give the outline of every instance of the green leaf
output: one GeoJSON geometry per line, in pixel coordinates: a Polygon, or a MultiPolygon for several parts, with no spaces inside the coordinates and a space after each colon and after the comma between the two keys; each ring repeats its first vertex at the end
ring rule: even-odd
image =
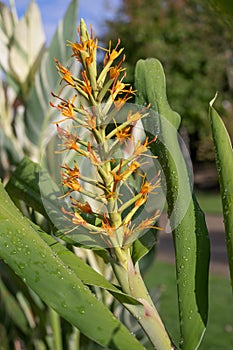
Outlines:
{"type": "Polygon", "coordinates": [[[138,239],[133,243],[132,259],[135,265],[137,261],[138,261],[150,251],[155,245],[157,241],[157,231],[154,229],[152,229],[149,231],[144,235],[138,239]]]}
{"type": "Polygon", "coordinates": [[[17,164],[20,160],[21,152],[15,147],[18,146],[14,144],[11,138],[6,135],[3,130],[4,129],[0,129],[0,150],[1,158],[4,159],[3,152],[7,155],[7,159],[8,159],[11,165],[13,165],[17,164]]]}
{"type": "Polygon", "coordinates": [[[37,229],[41,237],[51,248],[56,254],[68,267],[74,271],[84,284],[91,286],[96,286],[109,291],[119,302],[124,303],[133,304],[135,305],[140,304],[136,299],[122,292],[116,287],[93,269],[82,260],[66,248],[62,244],[58,243],[55,239],[42,231],[37,229]]]}
{"type": "Polygon", "coordinates": [[[226,241],[227,247],[232,289],[233,289],[233,179],[232,175],[233,171],[233,151],[231,141],[228,133],[223,122],[213,106],[215,99],[210,102],[210,110],[209,112],[213,139],[214,143],[216,159],[220,188],[221,195],[223,208],[224,222],[226,234],[226,241]]]}
{"type": "Polygon", "coordinates": [[[223,11],[225,15],[232,16],[233,16],[233,5],[231,0],[209,0],[211,4],[212,4],[216,5],[215,4],[223,11]]]}
{"type": "MultiPolygon", "coordinates": [[[[41,198],[39,186],[39,173],[40,169],[38,164],[25,157],[20,163],[13,174],[6,187],[7,192],[14,198],[23,200],[30,206],[49,219],[47,212],[44,207],[41,198]]],[[[62,261],[74,271],[84,284],[96,286],[107,290],[111,293],[122,303],[127,303],[140,304],[137,300],[123,293],[84,262],[49,235],[45,233],[37,227],[37,230],[41,236],[56,254],[60,257],[62,261]]],[[[52,193],[54,194],[55,198],[51,197],[51,206],[57,202],[56,195],[56,191],[58,191],[55,184],[51,181],[49,186],[52,193]]]]}
{"type": "MultiPolygon", "coordinates": [[[[12,199],[19,199],[25,201],[27,205],[28,205],[43,215],[50,220],[48,212],[44,207],[42,200],[39,186],[40,168],[39,164],[32,161],[29,158],[25,157],[19,164],[6,185],[6,189],[12,199]]],[[[151,230],[148,232],[139,239],[134,242],[133,249],[132,257],[134,262],[135,263],[148,253],[156,243],[157,239],[157,234],[156,230],[151,230]]],[[[50,207],[56,207],[57,199],[60,194],[59,190],[55,183],[50,179],[48,174],[49,187],[51,195],[46,196],[50,199],[50,207]]],[[[60,207],[57,205],[57,211],[60,211],[60,207]]],[[[70,237],[69,241],[72,239],[70,237]]]]}
{"type": "Polygon", "coordinates": [[[0,324],[0,333],[1,345],[3,350],[8,350],[10,349],[9,344],[9,333],[7,331],[6,326],[5,326],[2,324],[0,324]]]}
{"type": "MultiPolygon", "coordinates": [[[[40,168],[39,164],[32,161],[29,158],[25,157],[18,165],[16,169],[13,173],[11,177],[6,186],[6,189],[11,198],[25,201],[25,203],[49,219],[47,212],[44,207],[41,197],[39,185],[40,168]]],[[[51,191],[53,191],[55,196],[58,191],[58,189],[55,184],[51,180],[50,185],[51,191]]],[[[50,199],[56,205],[55,197],[50,199]]]]}
{"type": "Polygon", "coordinates": [[[143,347],[131,334],[129,330],[114,317],[107,307],[97,300],[87,287],[86,288],[74,272],[65,264],[40,237],[32,224],[20,213],[10,200],[2,185],[0,183],[0,255],[4,260],[25,282],[32,290],[40,296],[43,301],[51,307],[88,337],[100,344],[111,349],[120,349],[124,350],[127,343],[127,349],[143,349],[143,347]]]}
{"type": "MultiPolygon", "coordinates": [[[[71,55],[71,51],[65,47],[67,40],[71,41],[75,38],[77,26],[77,12],[78,0],[72,0],[68,8],[62,21],[60,22],[52,40],[47,53],[43,57],[40,70],[37,74],[35,80],[35,85],[31,90],[26,108],[25,122],[26,124],[26,133],[30,140],[35,144],[41,146],[46,137],[51,136],[51,130],[54,130],[54,126],[50,125],[52,120],[54,120],[58,114],[55,108],[50,107],[49,103],[51,99],[50,91],[59,91],[60,89],[59,85],[60,81],[54,62],[54,56],[65,65],[66,65],[71,55]]],[[[69,89],[64,91],[66,94],[69,89]]],[[[69,97],[68,95],[64,97],[69,97]]]]}
{"type": "Polygon", "coordinates": [[[152,152],[157,156],[166,177],[168,213],[173,234],[176,256],[176,267],[180,325],[181,332],[180,345],[183,350],[193,350],[198,348],[206,328],[208,311],[208,279],[209,257],[209,239],[204,216],[195,199],[193,199],[190,179],[183,155],[181,151],[178,139],[177,130],[180,124],[180,117],[176,112],[172,111],[167,101],[166,92],[166,81],[161,63],[155,59],[148,59],[146,60],[139,60],[136,67],[136,75],[137,103],[143,105],[150,103],[156,112],[153,117],[143,119],[145,130],[154,135],[159,132],[157,142],[151,145],[152,152]]]}
{"type": "Polygon", "coordinates": [[[102,245],[102,240],[100,236],[96,235],[88,235],[80,233],[73,234],[72,232],[68,235],[64,234],[67,230],[67,221],[64,216],[61,209],[65,202],[59,199],[63,194],[56,183],[52,179],[49,173],[45,168],[25,157],[18,165],[7,184],[6,189],[14,202],[17,203],[16,200],[23,200],[28,205],[40,213],[49,220],[54,231],[54,233],[68,243],[74,245],[88,247],[92,249],[105,251],[102,245]]]}
{"type": "Polygon", "coordinates": [[[26,318],[24,314],[17,301],[16,300],[3,283],[1,279],[0,282],[0,290],[1,302],[5,309],[8,315],[19,329],[25,333],[27,333],[28,326],[26,318]]]}

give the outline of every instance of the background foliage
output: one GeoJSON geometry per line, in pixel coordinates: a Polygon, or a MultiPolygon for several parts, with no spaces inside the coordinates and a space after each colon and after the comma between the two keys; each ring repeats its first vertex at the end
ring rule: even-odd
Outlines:
{"type": "Polygon", "coordinates": [[[182,125],[186,127],[191,140],[190,145],[193,157],[198,157],[205,160],[213,160],[214,156],[207,113],[208,107],[207,101],[211,100],[217,91],[221,92],[217,107],[223,116],[224,114],[231,131],[233,110],[231,99],[233,84],[232,78],[233,56],[232,27],[226,16],[219,12],[213,4],[197,0],[181,0],[177,1],[167,0],[163,1],[157,0],[123,0],[122,5],[114,19],[107,22],[107,30],[103,40],[106,44],[110,38],[116,40],[120,36],[127,58],[128,79],[132,82],[134,67],[139,58],[157,57],[163,64],[167,78],[167,85],[168,97],[172,107],[182,116],[182,125]]]}

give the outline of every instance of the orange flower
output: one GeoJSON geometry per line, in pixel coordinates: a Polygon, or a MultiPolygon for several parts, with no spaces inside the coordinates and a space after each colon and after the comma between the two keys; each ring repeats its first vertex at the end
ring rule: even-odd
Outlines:
{"type": "Polygon", "coordinates": [[[104,213],[104,220],[102,220],[102,226],[101,226],[105,232],[109,237],[113,237],[115,232],[115,227],[111,226],[109,219],[107,217],[106,213],[104,213]]]}
{"type": "Polygon", "coordinates": [[[76,179],[71,179],[73,178],[68,179],[64,178],[63,181],[63,185],[71,189],[68,194],[72,192],[73,191],[75,191],[80,192],[82,188],[78,180],[76,179]]]}
{"type": "Polygon", "coordinates": [[[154,229],[162,230],[162,228],[158,227],[153,225],[156,220],[157,219],[158,219],[160,214],[160,210],[157,210],[154,215],[149,218],[146,219],[142,221],[141,222],[137,227],[136,229],[137,231],[141,231],[146,229],[147,230],[151,228],[156,228],[154,229]]]}
{"type": "Polygon", "coordinates": [[[82,63],[82,61],[81,54],[85,52],[86,50],[86,44],[84,43],[85,44],[79,43],[77,42],[73,43],[69,41],[68,42],[67,46],[71,46],[73,53],[71,57],[76,57],[78,61],[82,63]]]}
{"type": "Polygon", "coordinates": [[[57,66],[57,70],[63,75],[62,80],[66,81],[67,83],[73,87],[75,86],[75,83],[72,76],[71,72],[66,68],[55,58],[54,59],[54,60],[57,66]]]}
{"type": "Polygon", "coordinates": [[[123,49],[122,47],[118,52],[117,50],[120,44],[120,39],[118,39],[118,41],[114,49],[111,52],[111,40],[109,43],[109,48],[106,53],[104,60],[104,66],[105,66],[110,63],[112,62],[122,53],[123,49]]]}
{"type": "Polygon", "coordinates": [[[114,67],[110,67],[109,71],[110,79],[112,79],[117,80],[121,73],[122,72],[126,70],[126,68],[123,68],[118,65],[114,67]]]}
{"type": "Polygon", "coordinates": [[[87,147],[88,152],[86,156],[87,156],[87,159],[88,157],[93,165],[97,165],[97,166],[101,164],[101,162],[98,157],[94,150],[92,148],[90,142],[88,142],[88,149],[87,147]]]}
{"type": "Polygon", "coordinates": [[[117,181],[125,180],[135,171],[140,167],[140,163],[136,161],[133,161],[128,165],[126,170],[124,170],[121,174],[120,172],[122,165],[122,160],[121,160],[119,165],[115,171],[111,171],[111,173],[114,177],[114,180],[116,177],[117,181]]]}
{"type": "Polygon", "coordinates": [[[75,107],[74,102],[77,97],[77,95],[74,95],[72,99],[65,100],[58,96],[53,93],[52,92],[52,96],[57,98],[61,101],[57,106],[55,105],[51,102],[50,103],[51,106],[58,109],[62,114],[62,115],[68,119],[74,119],[75,115],[74,114],[75,111],[74,110],[75,107]]]}
{"type": "Polygon", "coordinates": [[[71,46],[71,47],[73,51],[73,53],[72,57],[77,56],[78,59],[80,56],[80,52],[85,51],[85,45],[86,47],[85,43],[84,46],[81,42],[81,44],[77,42],[73,43],[69,41],[68,42],[67,46],[71,46]]]}
{"type": "Polygon", "coordinates": [[[116,132],[116,137],[120,143],[124,143],[123,142],[131,137],[131,133],[133,126],[129,125],[125,127],[126,128],[120,130],[116,132]]]}
{"type": "MultiPolygon", "coordinates": [[[[64,87],[68,85],[84,98],[75,103],[76,95],[70,100],[51,94],[60,100],[56,106],[51,102],[50,104],[61,112],[63,120],[71,119],[77,132],[81,129],[80,139],[75,131],[61,128],[57,125],[58,136],[61,141],[62,151],[69,150],[74,150],[77,156],[83,155],[97,175],[89,177],[80,171],[78,163],[74,163],[73,168],[66,164],[62,165],[62,185],[66,187],[63,198],[69,194],[72,208],[70,212],[63,208],[61,208],[73,228],[69,232],[81,225],[85,226],[82,231],[97,234],[112,248],[115,238],[119,234],[119,244],[123,246],[124,242],[129,245],[143,229],[154,227],[153,222],[157,217],[158,213],[140,222],[136,227],[132,224],[132,220],[147,200],[150,194],[154,194],[160,183],[159,179],[148,180],[141,166],[148,163],[141,161],[145,157],[155,158],[148,151],[150,145],[156,138],[150,141],[147,136],[144,141],[135,141],[133,134],[133,129],[137,122],[148,114],[144,111],[125,111],[124,121],[115,122],[121,108],[135,93],[131,85],[123,82],[126,75],[126,69],[121,66],[126,57],[122,54],[123,48],[119,48],[120,38],[113,49],[110,42],[104,58],[104,66],[100,72],[97,65],[97,49],[103,49],[98,46],[98,39],[93,37],[93,32],[89,33],[83,19],[78,30],[79,36],[78,42],[67,42],[72,50],[72,56],[81,63],[82,68],[79,76],[72,75],[71,71],[65,67],[55,58],[57,69],[64,87]],[[113,158],[120,154],[120,147],[124,143],[133,147],[129,152],[124,146],[124,150],[128,155],[119,161],[113,158]],[[100,208],[93,212],[91,205],[78,197],[80,195],[100,203],[100,208]],[[142,176],[138,190],[130,186],[130,179],[134,177],[142,176]],[[100,214],[102,206],[107,209],[104,215],[100,214]],[[126,196],[123,194],[125,185],[128,190],[126,196]],[[110,127],[110,123],[115,123],[115,128],[110,127]],[[88,190],[85,184],[90,185],[92,189],[88,190]],[[91,218],[95,224],[90,222],[87,218],[91,218]],[[88,133],[82,133],[84,128],[88,133]],[[94,105],[94,109],[88,108],[94,105]]],[[[62,87],[59,95],[64,91],[62,87]]],[[[120,112],[120,117],[124,114],[120,112]]]]}
{"type": "Polygon", "coordinates": [[[73,219],[69,220],[72,221],[73,224],[78,225],[86,225],[87,223],[82,217],[81,215],[76,212],[72,213],[68,211],[63,207],[61,208],[63,209],[61,209],[64,214],[69,216],[73,219]]]}
{"type": "Polygon", "coordinates": [[[123,93],[129,91],[125,89],[126,86],[127,85],[122,82],[123,78],[120,80],[122,81],[118,80],[113,84],[113,85],[110,91],[112,98],[112,100],[115,100],[116,96],[121,93],[123,93]]]}
{"type": "MultiPolygon", "coordinates": [[[[159,187],[160,185],[160,178],[158,178],[156,182],[153,184],[152,184],[154,180],[153,178],[150,182],[147,181],[143,181],[143,183],[139,192],[139,194],[143,194],[142,195],[135,203],[135,206],[138,207],[143,205],[147,200],[149,193],[153,193],[156,194],[156,192],[153,192],[154,189],[159,187]]],[[[157,178],[160,174],[160,172],[158,172],[158,174],[154,177],[157,178]]]]}
{"type": "Polygon", "coordinates": [[[135,207],[139,207],[143,205],[143,203],[144,205],[147,199],[147,196],[146,195],[142,195],[135,203],[135,207]]]}
{"type": "MultiPolygon", "coordinates": [[[[148,138],[147,136],[145,140],[142,144],[139,140],[137,143],[134,150],[134,155],[137,156],[141,155],[146,153],[149,147],[148,146],[152,143],[156,141],[157,137],[156,136],[150,141],[149,142],[148,138]]],[[[151,157],[153,157],[152,155],[151,157]]]]}
{"type": "Polygon", "coordinates": [[[141,165],[140,163],[136,161],[132,161],[128,167],[128,169],[123,172],[123,177],[125,178],[127,177],[139,168],[141,165]]]}
{"type": "Polygon", "coordinates": [[[97,38],[91,38],[83,42],[81,35],[80,36],[80,43],[76,42],[75,43],[69,42],[68,41],[68,46],[71,46],[73,53],[71,57],[76,57],[79,62],[83,63],[84,60],[88,68],[91,64],[94,60],[95,52],[97,48],[98,42],[97,38]]]}
{"type": "Polygon", "coordinates": [[[94,114],[90,112],[87,112],[86,117],[87,122],[87,126],[92,130],[96,130],[96,120],[97,120],[96,116],[92,115],[94,114]]]}
{"type": "Polygon", "coordinates": [[[120,110],[127,101],[132,98],[136,91],[132,89],[132,86],[129,87],[129,89],[123,89],[129,84],[125,84],[119,81],[118,80],[115,87],[114,84],[111,90],[111,95],[114,102],[115,108],[118,110],[120,110]],[[124,92],[124,96],[122,97],[118,97],[119,93],[120,94],[124,92]]]}
{"type": "Polygon", "coordinates": [[[123,174],[121,174],[122,163],[122,159],[121,158],[118,170],[116,172],[112,171],[110,172],[113,176],[113,185],[111,193],[112,196],[115,196],[115,192],[118,181],[119,183],[123,178],[123,174]]]}
{"type": "Polygon", "coordinates": [[[78,209],[79,210],[84,213],[92,213],[92,210],[90,204],[88,202],[82,203],[81,202],[77,200],[72,197],[70,197],[72,201],[72,205],[73,207],[78,209]]]}
{"type": "Polygon", "coordinates": [[[78,145],[77,146],[77,141],[79,140],[78,136],[74,135],[71,133],[62,128],[57,124],[58,137],[63,141],[64,151],[69,149],[71,150],[80,151],[80,149],[78,145]]]}
{"type": "Polygon", "coordinates": [[[66,195],[71,193],[72,191],[76,191],[80,192],[82,189],[82,187],[79,182],[80,172],[77,165],[75,165],[73,169],[71,168],[66,164],[65,165],[61,167],[64,169],[64,172],[62,172],[62,184],[67,187],[71,189],[70,190],[66,195]]]}
{"type": "Polygon", "coordinates": [[[83,84],[81,88],[88,96],[90,96],[92,92],[92,88],[89,80],[85,71],[83,72],[81,72],[81,73],[83,80],[83,84]]]}
{"type": "Polygon", "coordinates": [[[73,169],[71,168],[66,164],[61,168],[65,169],[65,174],[66,172],[67,176],[74,178],[79,178],[80,176],[80,172],[78,167],[76,163],[75,164],[75,165],[73,169]]]}
{"type": "Polygon", "coordinates": [[[140,165],[138,162],[134,161],[129,165],[128,164],[128,168],[122,172],[121,173],[122,164],[122,160],[121,158],[120,163],[118,168],[116,171],[112,171],[110,172],[113,176],[113,185],[111,193],[112,197],[115,196],[116,196],[115,190],[116,190],[117,183],[121,181],[126,181],[127,179],[140,165]]]}

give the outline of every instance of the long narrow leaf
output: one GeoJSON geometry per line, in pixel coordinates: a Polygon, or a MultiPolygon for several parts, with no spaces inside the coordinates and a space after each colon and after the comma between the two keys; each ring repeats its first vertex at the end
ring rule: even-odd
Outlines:
{"type": "Polygon", "coordinates": [[[157,155],[166,177],[167,193],[168,213],[172,230],[175,249],[180,325],[181,332],[180,345],[183,350],[192,350],[197,349],[201,340],[206,327],[208,310],[208,278],[209,256],[209,243],[208,234],[203,214],[196,201],[192,199],[192,190],[188,172],[183,155],[181,151],[177,136],[177,130],[180,124],[180,117],[176,112],[172,111],[167,101],[165,77],[162,66],[158,60],[154,59],[147,59],[138,61],[136,68],[136,87],[138,92],[137,101],[141,106],[150,103],[152,107],[157,113],[152,117],[143,119],[144,126],[146,131],[153,134],[157,134],[159,129],[158,141],[156,142],[155,146],[151,145],[152,152],[157,155]]]}
{"type": "Polygon", "coordinates": [[[233,151],[231,141],[228,133],[225,127],[223,122],[213,106],[215,99],[213,99],[210,104],[210,117],[212,133],[215,149],[216,160],[219,180],[222,200],[224,218],[224,222],[226,234],[226,239],[230,271],[232,290],[233,288],[233,179],[232,175],[233,171],[233,151]]]}
{"type": "Polygon", "coordinates": [[[49,127],[57,112],[49,106],[49,102],[51,99],[50,91],[59,91],[59,83],[60,83],[54,63],[54,57],[55,57],[62,62],[67,62],[71,55],[71,52],[67,49],[65,45],[68,39],[71,41],[75,38],[77,26],[77,12],[78,0],[72,0],[68,8],[62,21],[60,22],[49,47],[48,51],[44,56],[41,65],[40,72],[36,75],[35,84],[30,94],[26,109],[25,121],[26,125],[26,131],[29,138],[33,143],[40,146],[46,135],[50,135],[51,131],[49,127]]]}
{"type": "Polygon", "coordinates": [[[0,255],[4,260],[27,284],[34,291],[51,307],[88,337],[100,344],[111,349],[125,349],[125,344],[127,344],[127,349],[143,349],[143,347],[117,319],[112,314],[104,305],[97,300],[89,290],[76,275],[52,250],[40,237],[27,219],[23,217],[13,204],[1,184],[0,185],[0,255]]]}
{"type": "Polygon", "coordinates": [[[62,261],[74,271],[84,284],[91,286],[96,286],[108,290],[112,295],[116,297],[116,299],[122,303],[135,304],[141,304],[137,300],[132,297],[127,295],[121,291],[107,280],[88,265],[81,259],[68,250],[61,244],[56,241],[50,236],[39,230],[40,235],[46,243],[50,245],[52,250],[59,256],[62,261]]]}
{"type": "Polygon", "coordinates": [[[15,26],[12,39],[10,44],[9,59],[9,64],[14,75],[15,80],[21,84],[25,82],[29,77],[33,68],[41,54],[44,49],[45,43],[45,35],[43,30],[40,12],[38,7],[35,2],[31,2],[25,14],[15,26]]]}
{"type": "MultiPolygon", "coordinates": [[[[18,199],[24,200],[27,204],[40,213],[49,219],[50,219],[47,212],[44,207],[41,196],[39,185],[40,168],[38,164],[25,157],[18,165],[7,184],[6,189],[12,198],[13,199],[18,199]]],[[[153,229],[145,235],[139,239],[135,241],[133,248],[133,260],[135,263],[139,260],[150,251],[152,247],[156,244],[157,239],[157,235],[156,230],[153,229]]],[[[49,187],[52,195],[47,197],[51,198],[51,207],[56,205],[57,201],[55,196],[59,197],[59,190],[54,182],[50,181],[49,187]]]]}
{"type": "Polygon", "coordinates": [[[0,5],[0,50],[1,54],[0,59],[0,66],[3,71],[7,74],[10,74],[11,68],[10,70],[9,61],[9,44],[13,34],[14,28],[17,23],[17,19],[14,16],[12,12],[7,5],[1,2],[0,5]]]}
{"type": "MultiPolygon", "coordinates": [[[[60,244],[53,238],[38,228],[37,229],[38,232],[43,239],[60,258],[60,259],[76,273],[79,279],[81,279],[84,284],[96,286],[107,290],[115,296],[121,303],[127,303],[138,304],[137,300],[123,293],[117,288],[94,270],[82,260],[68,250],[61,244],[60,244]]],[[[20,199],[24,201],[35,210],[43,215],[48,216],[42,202],[38,183],[39,171],[39,165],[27,158],[24,158],[19,164],[9,181],[6,187],[7,191],[13,199],[20,199]]],[[[51,181],[50,187],[55,196],[57,190],[54,183],[51,181]]],[[[51,201],[56,202],[52,196],[51,201]]],[[[54,206],[54,203],[50,204],[54,206]]]]}
{"type": "Polygon", "coordinates": [[[2,281],[1,279],[0,282],[0,290],[1,302],[3,306],[4,304],[5,311],[10,319],[17,325],[22,332],[27,333],[28,326],[26,317],[25,316],[22,309],[20,307],[18,303],[14,297],[8,290],[7,288],[2,281]]]}
{"type": "MultiPolygon", "coordinates": [[[[26,157],[19,163],[17,167],[13,173],[6,186],[6,190],[13,200],[16,199],[25,201],[25,203],[44,216],[48,217],[47,213],[43,205],[40,192],[39,184],[40,168],[39,164],[32,161],[26,157]]],[[[51,181],[50,186],[51,190],[55,195],[58,190],[55,184],[51,181]]],[[[51,198],[51,202],[52,200],[55,198],[51,198]]],[[[53,202],[56,204],[56,201],[53,202]]]]}

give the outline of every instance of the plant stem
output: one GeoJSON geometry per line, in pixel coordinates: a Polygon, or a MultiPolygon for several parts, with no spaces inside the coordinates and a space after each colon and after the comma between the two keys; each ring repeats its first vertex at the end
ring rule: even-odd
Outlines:
{"type": "Polygon", "coordinates": [[[72,350],[79,350],[80,348],[80,332],[77,328],[73,327],[73,330],[71,342],[69,344],[69,349],[72,350]]]}
{"type": "Polygon", "coordinates": [[[53,339],[54,349],[59,350],[63,350],[62,341],[61,333],[62,335],[60,321],[60,316],[57,314],[58,313],[51,308],[50,309],[50,315],[51,325],[53,333],[53,339]]]}
{"type": "Polygon", "coordinates": [[[133,315],[144,330],[156,350],[175,350],[175,348],[171,341],[158,313],[156,308],[151,299],[148,291],[142,278],[138,264],[134,265],[130,253],[129,249],[127,250],[118,247],[115,251],[118,261],[112,262],[112,266],[117,279],[124,292],[135,298],[141,303],[140,305],[124,304],[124,307],[133,315]]]}

